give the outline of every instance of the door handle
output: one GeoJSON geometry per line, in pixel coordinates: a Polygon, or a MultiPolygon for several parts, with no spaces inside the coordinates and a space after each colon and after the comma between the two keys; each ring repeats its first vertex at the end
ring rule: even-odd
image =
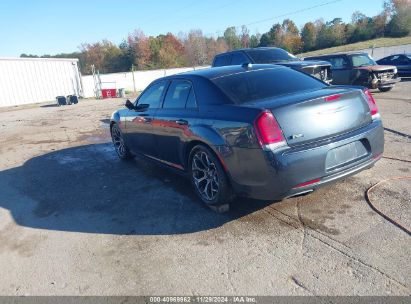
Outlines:
{"type": "Polygon", "coordinates": [[[139,114],[138,116],[142,118],[143,121],[144,119],[144,123],[151,123],[152,119],[149,114],[139,114]]]}
{"type": "Polygon", "coordinates": [[[188,121],[181,119],[174,121],[179,125],[188,125],[188,121]]]}

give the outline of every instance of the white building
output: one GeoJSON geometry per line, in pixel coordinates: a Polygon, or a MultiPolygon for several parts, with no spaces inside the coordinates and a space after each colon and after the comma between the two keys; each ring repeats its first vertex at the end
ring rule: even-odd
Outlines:
{"type": "Polygon", "coordinates": [[[63,96],[72,95],[83,96],[81,77],[78,65],[78,59],[40,58],[0,58],[0,107],[42,102],[55,100],[56,96],[63,96]]]}

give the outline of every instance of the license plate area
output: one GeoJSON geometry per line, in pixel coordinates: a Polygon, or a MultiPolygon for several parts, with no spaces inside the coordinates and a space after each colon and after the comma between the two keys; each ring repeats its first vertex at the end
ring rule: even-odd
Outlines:
{"type": "Polygon", "coordinates": [[[333,171],[342,167],[345,167],[363,158],[367,157],[370,153],[369,143],[366,141],[354,141],[354,142],[338,147],[328,151],[326,159],[326,172],[333,171]]]}

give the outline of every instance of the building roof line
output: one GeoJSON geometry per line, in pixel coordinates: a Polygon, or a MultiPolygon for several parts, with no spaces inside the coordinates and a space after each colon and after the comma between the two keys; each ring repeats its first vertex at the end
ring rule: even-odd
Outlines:
{"type": "Polygon", "coordinates": [[[0,57],[0,61],[41,61],[74,61],[78,62],[79,60],[80,59],[74,58],[41,58],[23,57],[0,57]]]}

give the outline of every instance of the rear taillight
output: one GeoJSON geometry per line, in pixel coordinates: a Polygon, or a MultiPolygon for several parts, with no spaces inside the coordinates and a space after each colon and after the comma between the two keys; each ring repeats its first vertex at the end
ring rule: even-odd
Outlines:
{"type": "Polygon", "coordinates": [[[376,119],[380,118],[380,114],[379,113],[378,108],[374,99],[371,93],[368,89],[366,89],[363,91],[366,97],[367,102],[371,113],[372,119],[376,119]]]}
{"type": "Polygon", "coordinates": [[[259,115],[254,124],[256,132],[260,145],[265,149],[269,149],[271,150],[277,148],[277,147],[287,145],[281,129],[272,113],[268,111],[264,111],[259,115]]]}

